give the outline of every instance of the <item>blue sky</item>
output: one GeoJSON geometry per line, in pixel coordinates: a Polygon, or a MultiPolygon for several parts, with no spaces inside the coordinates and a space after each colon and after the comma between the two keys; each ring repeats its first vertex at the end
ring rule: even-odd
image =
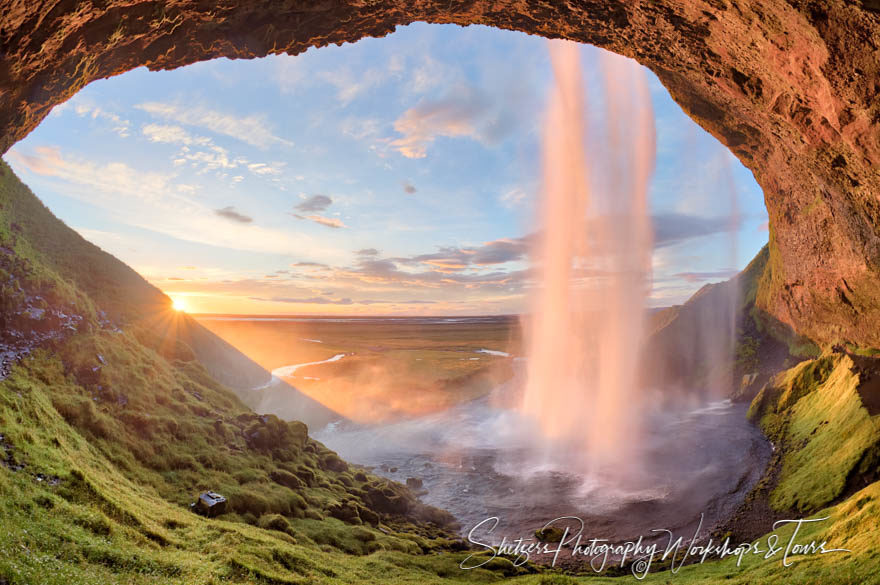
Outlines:
{"type": "MultiPolygon", "coordinates": [[[[195,312],[278,313],[479,314],[519,312],[525,308],[524,292],[529,286],[526,237],[535,231],[535,209],[540,190],[540,140],[545,101],[551,78],[545,39],[482,27],[412,24],[385,38],[250,61],[216,60],[166,72],[138,70],[92,84],[54,111],[37,129],[4,158],[55,214],[90,240],[126,262],[195,312]]],[[[653,75],[649,73],[658,137],[657,168],[650,193],[656,236],[652,306],[680,303],[703,284],[723,279],[746,264],[768,238],[763,196],[751,175],[729,152],[682,113],[653,75]]],[[[590,116],[603,116],[596,72],[598,48],[582,48],[590,116]]]]}

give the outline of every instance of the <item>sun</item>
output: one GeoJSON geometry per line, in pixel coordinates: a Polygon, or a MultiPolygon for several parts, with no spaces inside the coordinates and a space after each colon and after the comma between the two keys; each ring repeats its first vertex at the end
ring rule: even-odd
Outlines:
{"type": "Polygon", "coordinates": [[[182,312],[186,312],[187,307],[184,299],[179,297],[174,297],[176,298],[172,298],[172,306],[175,311],[182,312]]]}

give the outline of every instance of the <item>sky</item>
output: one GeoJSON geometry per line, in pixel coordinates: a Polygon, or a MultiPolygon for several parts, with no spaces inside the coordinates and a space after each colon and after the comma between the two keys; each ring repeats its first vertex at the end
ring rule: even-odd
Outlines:
{"type": "MultiPolygon", "coordinates": [[[[511,314],[526,310],[530,278],[527,246],[534,236],[540,192],[542,120],[552,76],[545,39],[491,28],[415,23],[383,38],[254,60],[218,59],[170,71],[150,72],[143,68],[93,83],[59,106],[27,137],[5,154],[5,160],[59,218],[92,242],[124,261],[191,312],[251,314],[511,314]]],[[[706,283],[724,280],[745,265],[767,241],[767,217],[760,186],[730,152],[685,115],[654,76],[646,70],[656,119],[657,159],[650,195],[654,232],[652,307],[681,303],[706,283]]],[[[604,116],[598,68],[599,48],[582,46],[588,120],[604,116]]]]}

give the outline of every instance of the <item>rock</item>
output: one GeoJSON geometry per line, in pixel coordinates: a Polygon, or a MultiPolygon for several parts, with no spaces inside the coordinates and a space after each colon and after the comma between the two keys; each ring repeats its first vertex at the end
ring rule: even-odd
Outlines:
{"type": "Polygon", "coordinates": [[[422,479],[410,477],[411,478],[407,478],[405,483],[408,489],[416,496],[422,496],[427,494],[428,490],[424,488],[422,479]]]}
{"type": "Polygon", "coordinates": [[[227,499],[223,496],[215,492],[209,491],[201,494],[196,502],[192,506],[195,512],[208,517],[215,517],[226,512],[227,506],[227,499]]]}

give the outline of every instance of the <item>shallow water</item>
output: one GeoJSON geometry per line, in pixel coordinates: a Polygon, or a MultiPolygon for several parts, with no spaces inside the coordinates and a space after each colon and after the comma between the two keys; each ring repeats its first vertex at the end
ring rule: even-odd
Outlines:
{"type": "Polygon", "coordinates": [[[667,529],[690,540],[703,514],[701,537],[733,511],[760,476],[770,456],[770,447],[758,429],[746,419],[746,406],[723,401],[675,412],[669,409],[649,415],[644,425],[639,457],[640,470],[624,482],[617,473],[572,474],[563,457],[554,457],[553,447],[535,439],[541,435],[517,411],[493,405],[515,392],[516,379],[489,398],[477,400],[438,414],[377,427],[329,426],[315,436],[350,462],[373,467],[373,472],[401,482],[410,477],[421,478],[427,491],[421,501],[449,511],[460,521],[463,535],[484,519],[497,515],[501,523],[492,535],[482,534],[484,542],[528,536],[554,518],[571,515],[585,519],[587,535],[616,541],[651,535],[651,529],[667,529]]]}

